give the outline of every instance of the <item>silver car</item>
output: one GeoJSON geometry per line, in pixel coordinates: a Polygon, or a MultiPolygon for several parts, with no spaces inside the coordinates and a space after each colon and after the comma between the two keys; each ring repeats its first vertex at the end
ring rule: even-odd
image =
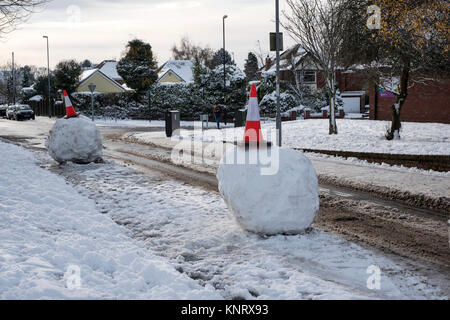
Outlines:
{"type": "Polygon", "coordinates": [[[26,105],[22,104],[20,105],[16,105],[14,109],[14,116],[13,116],[16,121],[20,121],[24,120],[31,119],[35,120],[35,116],[34,112],[29,105],[26,105]]]}
{"type": "Polygon", "coordinates": [[[10,105],[6,110],[6,118],[10,120],[13,120],[14,118],[14,111],[16,106],[14,105],[10,105]]]}

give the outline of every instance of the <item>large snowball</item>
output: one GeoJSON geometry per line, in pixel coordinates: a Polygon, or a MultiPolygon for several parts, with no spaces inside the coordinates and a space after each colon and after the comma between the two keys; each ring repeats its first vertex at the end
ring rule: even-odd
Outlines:
{"type": "Polygon", "coordinates": [[[257,149],[246,150],[242,147],[237,146],[230,149],[225,153],[220,165],[217,176],[219,183],[219,189],[227,204],[242,227],[249,231],[263,234],[298,233],[310,227],[319,209],[318,180],[312,163],[303,153],[293,150],[274,147],[270,148],[272,156],[267,157],[268,152],[264,149],[257,151],[257,149]],[[250,157],[255,157],[256,152],[261,160],[250,162],[250,157]]]}
{"type": "Polygon", "coordinates": [[[100,131],[96,126],[89,118],[82,116],[71,118],[65,118],[57,120],[50,132],[46,145],[50,155],[53,159],[60,163],[67,161],[84,164],[96,161],[97,160],[102,157],[102,139],[100,131]]]}

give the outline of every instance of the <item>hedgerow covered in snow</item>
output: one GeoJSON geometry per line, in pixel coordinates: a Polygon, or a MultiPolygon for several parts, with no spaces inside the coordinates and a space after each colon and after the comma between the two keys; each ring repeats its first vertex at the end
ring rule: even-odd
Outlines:
{"type": "MultiPolygon", "coordinates": [[[[139,119],[162,119],[167,110],[179,110],[184,119],[197,118],[202,114],[211,114],[215,104],[224,104],[228,106],[228,110],[233,111],[245,106],[247,98],[245,74],[234,65],[227,65],[225,70],[226,78],[226,86],[224,90],[223,65],[211,70],[207,70],[200,75],[198,82],[189,84],[183,83],[166,84],[160,83],[152,85],[150,89],[150,94],[138,94],[134,92],[128,92],[116,94],[95,94],[94,109],[97,116],[109,117],[122,119],[126,118],[139,119]],[[223,101],[225,95],[225,104],[223,101]]],[[[91,93],[75,93],[72,95],[75,108],[81,112],[90,115],[91,111],[91,93]]]]}

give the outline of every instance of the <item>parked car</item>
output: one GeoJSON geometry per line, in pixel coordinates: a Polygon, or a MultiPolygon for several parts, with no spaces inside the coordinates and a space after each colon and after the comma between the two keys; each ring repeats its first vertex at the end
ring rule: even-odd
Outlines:
{"type": "Polygon", "coordinates": [[[31,119],[35,120],[35,116],[34,112],[29,105],[16,105],[13,112],[14,112],[14,119],[17,121],[19,121],[27,119],[31,119]]]}
{"type": "Polygon", "coordinates": [[[0,117],[5,118],[6,116],[6,111],[8,107],[8,105],[0,105],[0,117]]]}
{"type": "Polygon", "coordinates": [[[6,110],[6,118],[10,120],[12,120],[14,117],[14,111],[15,107],[14,105],[10,105],[6,110]]]}

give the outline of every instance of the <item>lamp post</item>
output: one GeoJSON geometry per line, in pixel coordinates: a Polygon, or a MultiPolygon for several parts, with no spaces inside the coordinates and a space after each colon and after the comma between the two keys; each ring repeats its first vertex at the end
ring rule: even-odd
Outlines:
{"type": "Polygon", "coordinates": [[[51,88],[50,73],[49,56],[49,37],[47,36],[43,36],[47,41],[47,54],[48,72],[48,106],[49,118],[51,118],[51,88]]]}
{"type": "Polygon", "coordinates": [[[147,90],[148,99],[148,103],[149,117],[149,121],[150,123],[152,119],[151,118],[151,91],[149,90],[147,90]]]}
{"type": "Polygon", "coordinates": [[[282,145],[282,125],[281,121],[280,100],[280,35],[279,28],[280,30],[279,7],[279,0],[275,0],[276,20],[276,85],[277,107],[276,123],[277,135],[277,143],[280,148],[282,145]]]}
{"type": "Polygon", "coordinates": [[[96,85],[92,83],[88,85],[88,87],[91,92],[91,114],[92,120],[94,123],[94,92],[96,88],[96,85]]]}
{"type": "Polygon", "coordinates": [[[17,104],[16,103],[16,89],[15,72],[15,59],[14,52],[12,52],[12,85],[11,83],[12,97],[13,105],[17,104]]]}
{"type": "Polygon", "coordinates": [[[227,17],[229,16],[225,15],[223,17],[223,59],[224,75],[223,73],[224,79],[224,88],[223,92],[224,98],[223,96],[224,101],[224,105],[226,102],[225,90],[226,86],[226,57],[225,52],[226,54],[225,37],[225,19],[229,18],[227,17]]]}

